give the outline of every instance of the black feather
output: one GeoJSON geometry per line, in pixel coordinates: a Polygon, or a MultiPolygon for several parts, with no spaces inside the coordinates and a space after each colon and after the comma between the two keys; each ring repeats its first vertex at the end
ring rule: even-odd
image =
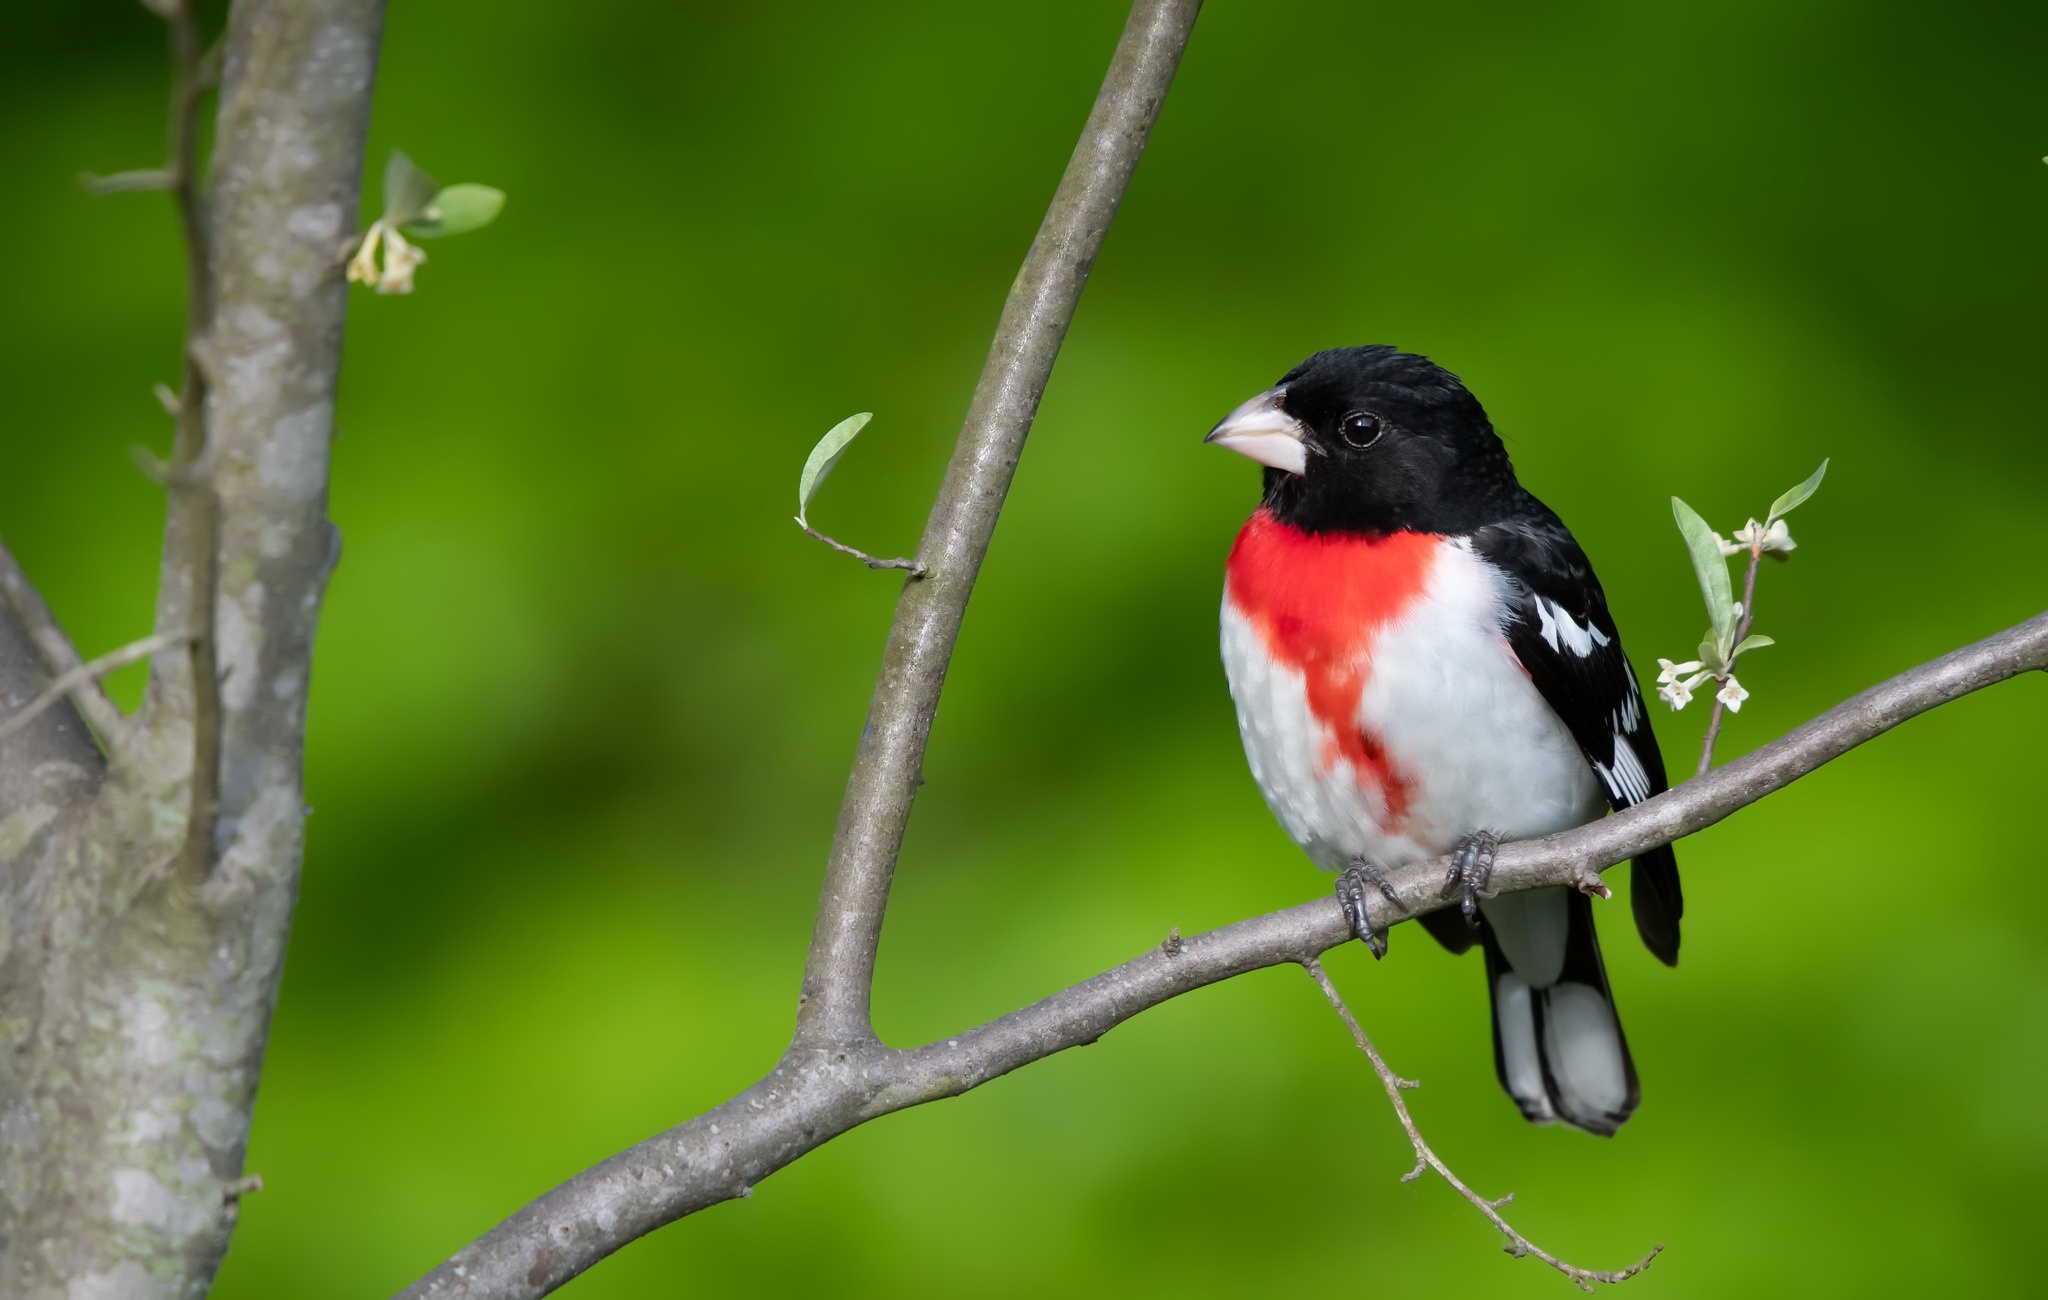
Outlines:
{"type": "Polygon", "coordinates": [[[1467,924],[1460,909],[1452,907],[1424,914],[1418,919],[1423,928],[1445,948],[1454,955],[1462,955],[1478,941],[1479,932],[1467,924]]]}
{"type": "Polygon", "coordinates": [[[1637,857],[1632,864],[1632,909],[1640,935],[1651,952],[1667,966],[1676,966],[1680,940],[1680,919],[1683,914],[1683,896],[1675,855],[1671,846],[1665,845],[1637,857]]]}
{"type": "MultiPolygon", "coordinates": [[[[1640,688],[1590,562],[1561,521],[1532,496],[1522,491],[1508,521],[1483,527],[1471,536],[1476,550],[1512,578],[1514,586],[1507,637],[1513,651],[1550,707],[1557,713],[1603,781],[1613,810],[1629,807],[1669,788],[1665,769],[1640,688]]],[[[1639,932],[1647,947],[1665,964],[1675,966],[1679,947],[1682,897],[1674,851],[1665,845],[1635,859],[1632,904],[1639,932]]]]}

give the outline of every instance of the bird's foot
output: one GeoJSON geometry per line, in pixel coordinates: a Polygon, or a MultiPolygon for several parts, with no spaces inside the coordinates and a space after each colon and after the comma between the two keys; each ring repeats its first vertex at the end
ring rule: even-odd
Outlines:
{"type": "Polygon", "coordinates": [[[1399,899],[1378,868],[1361,858],[1353,860],[1349,868],[1338,876],[1336,883],[1336,896],[1349,922],[1353,935],[1365,944],[1376,959],[1383,958],[1388,950],[1387,929],[1372,927],[1368,911],[1366,887],[1369,882],[1391,904],[1397,908],[1401,906],[1399,899]]]}
{"type": "Polygon", "coordinates": [[[1496,897],[1488,886],[1500,840],[1489,831],[1479,831],[1459,839],[1452,853],[1450,869],[1440,896],[1445,899],[1460,897],[1463,917],[1470,928],[1478,927],[1478,900],[1496,897]]]}

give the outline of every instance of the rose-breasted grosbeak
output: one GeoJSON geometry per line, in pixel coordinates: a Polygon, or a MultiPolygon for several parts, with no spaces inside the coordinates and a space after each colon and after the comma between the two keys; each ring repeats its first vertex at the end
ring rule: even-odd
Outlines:
{"type": "MultiPolygon", "coordinates": [[[[1612,1134],[1638,1104],[1638,1081],[1609,991],[1587,897],[1567,887],[1493,895],[1485,887],[1495,844],[1574,827],[1666,789],[1665,771],[1636,680],[1591,564],[1560,519],[1522,487],[1482,407],[1455,376],[1422,358],[1377,345],[1319,352],[1225,418],[1206,438],[1265,465],[1263,500],[1231,548],[1222,614],[1222,652],[1250,768],[1280,825],[1323,868],[1341,872],[1338,892],[1362,937],[1383,953],[1384,937],[1366,930],[1362,891],[1384,871],[1449,852],[1457,864],[1446,892],[1463,889],[1464,915],[1446,909],[1420,919],[1453,953],[1484,944],[1499,1080],[1527,1118],[1612,1134]]],[[[1645,944],[1666,964],[1676,964],[1682,900],[1674,853],[1664,846],[1634,860],[1633,914],[1645,944]]]]}

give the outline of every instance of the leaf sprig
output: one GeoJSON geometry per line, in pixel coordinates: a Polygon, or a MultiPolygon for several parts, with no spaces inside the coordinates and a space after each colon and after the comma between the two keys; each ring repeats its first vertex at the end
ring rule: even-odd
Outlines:
{"type": "Polygon", "coordinates": [[[481,184],[463,183],[443,187],[399,150],[392,151],[383,178],[384,212],[363,235],[348,266],[348,280],[371,285],[379,294],[412,293],[415,272],[428,256],[406,238],[425,239],[465,233],[487,226],[501,213],[506,197],[502,191],[481,184]]]}
{"type": "Polygon", "coordinates": [[[1678,663],[1660,658],[1659,695],[1676,710],[1685,707],[1694,693],[1709,677],[1718,681],[1714,727],[1718,728],[1720,710],[1738,711],[1749,694],[1734,676],[1735,664],[1744,653],[1776,644],[1773,638],[1749,632],[1754,620],[1754,592],[1758,561],[1767,554],[1782,562],[1796,548],[1783,517],[1815,495],[1830,463],[1825,459],[1812,475],[1774,500],[1762,522],[1753,517],[1729,539],[1720,536],[1680,497],[1671,498],[1674,517],[1687,547],[1710,620],[1695,660],[1678,663]],[[1750,555],[1742,602],[1735,599],[1726,559],[1746,552],[1750,555]]]}
{"type": "Polygon", "coordinates": [[[834,549],[859,559],[874,569],[894,568],[908,571],[912,578],[923,578],[927,572],[922,564],[913,559],[876,557],[837,541],[811,527],[807,517],[809,507],[816,493],[843,456],[853,440],[872,419],[872,413],[862,411],[833,426],[812,449],[800,473],[798,488],[798,512],[793,519],[805,533],[834,549]]]}

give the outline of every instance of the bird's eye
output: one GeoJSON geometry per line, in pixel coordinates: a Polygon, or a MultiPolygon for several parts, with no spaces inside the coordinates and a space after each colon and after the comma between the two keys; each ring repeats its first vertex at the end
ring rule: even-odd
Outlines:
{"type": "Polygon", "coordinates": [[[1365,448],[1377,441],[1382,432],[1382,423],[1376,415],[1366,412],[1354,412],[1344,416],[1340,424],[1340,434],[1347,444],[1355,448],[1365,448]]]}

